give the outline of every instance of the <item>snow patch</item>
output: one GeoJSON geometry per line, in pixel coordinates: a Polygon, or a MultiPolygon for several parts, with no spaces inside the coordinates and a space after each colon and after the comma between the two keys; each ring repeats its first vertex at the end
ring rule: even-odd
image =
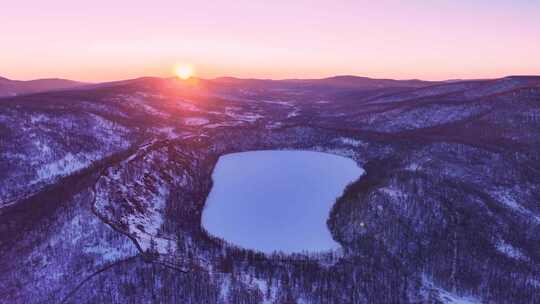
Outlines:
{"type": "Polygon", "coordinates": [[[408,164],[406,168],[405,169],[405,170],[410,171],[416,171],[420,169],[421,165],[417,163],[412,163],[408,164]]]}
{"type": "Polygon", "coordinates": [[[30,118],[31,123],[34,123],[45,122],[49,121],[49,117],[45,116],[47,115],[40,114],[36,114],[38,115],[32,115],[30,118]]]}
{"type": "Polygon", "coordinates": [[[222,278],[220,289],[220,299],[221,299],[226,302],[228,297],[229,291],[230,293],[230,288],[231,284],[230,279],[228,276],[222,278]]]}
{"type": "Polygon", "coordinates": [[[480,304],[483,302],[471,296],[462,296],[452,292],[450,292],[440,287],[436,286],[432,280],[425,275],[422,275],[422,292],[426,298],[430,296],[436,296],[441,303],[448,304],[480,304]]]}
{"type": "Polygon", "coordinates": [[[209,122],[209,120],[205,118],[197,117],[192,117],[188,118],[185,118],[183,123],[189,126],[198,126],[206,124],[210,123],[209,122]]]}
{"type": "Polygon", "coordinates": [[[78,157],[71,153],[67,153],[64,157],[58,160],[40,167],[37,171],[38,180],[47,180],[59,176],[66,176],[72,173],[80,170],[84,168],[90,164],[95,159],[95,155],[88,155],[80,154],[78,157]]]}
{"type": "Polygon", "coordinates": [[[175,128],[171,127],[162,127],[164,128],[159,128],[155,129],[157,133],[165,135],[167,139],[174,139],[179,137],[179,135],[175,130],[175,128]]]}
{"type": "Polygon", "coordinates": [[[233,108],[227,107],[225,111],[225,114],[235,119],[244,121],[249,122],[255,122],[260,119],[264,117],[263,115],[257,113],[253,113],[249,112],[241,113],[235,112],[233,108]]]}
{"type": "Polygon", "coordinates": [[[353,138],[347,137],[341,137],[336,140],[337,141],[341,143],[346,145],[350,145],[354,147],[359,147],[364,143],[361,141],[353,138]]]}
{"type": "Polygon", "coordinates": [[[261,100],[262,102],[272,104],[276,104],[286,106],[291,106],[290,102],[282,100],[261,100]]]}
{"type": "Polygon", "coordinates": [[[194,112],[200,112],[200,109],[192,103],[184,100],[180,100],[182,101],[177,101],[177,105],[181,108],[185,110],[191,111],[194,112]]]}
{"type": "Polygon", "coordinates": [[[272,286],[272,285],[269,286],[266,280],[259,279],[257,278],[253,278],[252,281],[256,288],[262,293],[263,297],[263,299],[262,303],[265,304],[272,304],[276,302],[278,290],[276,286],[272,286]]]}
{"type": "Polygon", "coordinates": [[[148,104],[148,100],[145,98],[140,96],[140,94],[135,94],[137,95],[119,95],[116,99],[124,100],[131,106],[134,108],[141,109],[148,114],[158,116],[165,117],[169,116],[168,114],[158,110],[153,106],[148,104]]]}
{"type": "Polygon", "coordinates": [[[540,223],[540,216],[532,212],[519,204],[514,197],[511,192],[507,189],[499,189],[491,192],[492,197],[503,204],[507,207],[515,211],[531,218],[538,223],[540,223]]]}
{"type": "Polygon", "coordinates": [[[507,256],[514,259],[521,260],[526,260],[527,258],[526,257],[521,250],[504,241],[505,240],[498,240],[498,241],[495,245],[497,250],[507,256]]]}
{"type": "Polygon", "coordinates": [[[295,108],[295,109],[288,113],[287,118],[292,118],[300,115],[298,114],[300,113],[299,109],[295,108]]]}
{"type": "Polygon", "coordinates": [[[385,188],[380,188],[379,191],[390,197],[394,199],[397,199],[402,198],[406,196],[407,195],[400,190],[393,188],[387,187],[383,187],[385,188]]]}

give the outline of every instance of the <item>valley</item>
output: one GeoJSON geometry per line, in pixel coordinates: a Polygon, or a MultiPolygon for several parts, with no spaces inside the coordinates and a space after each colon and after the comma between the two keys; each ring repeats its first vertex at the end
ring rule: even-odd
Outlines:
{"type": "MultiPolygon", "coordinates": [[[[342,76],[328,79],[297,81],[248,80],[231,78],[199,81],[196,85],[176,79],[144,78],[66,90],[2,98],[0,102],[0,303],[174,303],[457,303],[534,303],[540,301],[540,185],[540,78],[532,76],[446,83],[393,81],[342,76]],[[220,239],[201,221],[213,190],[219,190],[219,160],[245,151],[309,151],[341,157],[356,167],[340,185],[323,220],[317,222],[341,248],[339,255],[332,251],[269,253],[268,249],[220,239]]],[[[322,168],[321,181],[338,180],[331,170],[322,168]]],[[[248,169],[262,164],[257,158],[248,169]]]]}

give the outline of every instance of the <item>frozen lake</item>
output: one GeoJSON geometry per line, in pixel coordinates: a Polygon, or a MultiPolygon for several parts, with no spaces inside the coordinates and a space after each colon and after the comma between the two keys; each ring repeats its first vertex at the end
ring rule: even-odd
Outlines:
{"type": "Polygon", "coordinates": [[[305,151],[254,151],[224,155],[220,158],[212,174],[214,184],[206,203],[202,218],[202,225],[210,233],[236,245],[265,252],[282,251],[288,253],[304,251],[322,251],[340,247],[332,238],[326,224],[328,216],[335,199],[341,195],[346,185],[355,180],[365,172],[353,160],[331,154],[305,151]]]}

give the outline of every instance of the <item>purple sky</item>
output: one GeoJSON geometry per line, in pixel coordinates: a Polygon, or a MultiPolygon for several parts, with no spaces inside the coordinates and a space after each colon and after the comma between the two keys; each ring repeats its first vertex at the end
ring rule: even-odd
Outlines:
{"type": "Polygon", "coordinates": [[[0,13],[0,75],[17,79],[29,79],[43,77],[63,77],[77,80],[98,81],[129,78],[145,75],[170,76],[174,65],[179,62],[191,63],[200,77],[230,76],[276,78],[303,77],[323,77],[340,74],[352,74],[375,77],[439,79],[495,77],[512,74],[540,74],[540,1],[523,0],[511,1],[486,0],[456,1],[443,0],[437,1],[418,0],[404,1],[324,1],[320,0],[300,1],[193,1],[139,1],[115,0],[74,1],[62,0],[40,1],[18,0],[3,4],[0,13]]]}

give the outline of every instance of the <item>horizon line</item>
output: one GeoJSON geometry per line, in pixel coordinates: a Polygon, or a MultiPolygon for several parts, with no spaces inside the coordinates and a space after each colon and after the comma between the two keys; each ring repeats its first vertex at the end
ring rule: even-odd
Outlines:
{"type": "MultiPolygon", "coordinates": [[[[323,80],[342,77],[349,77],[379,80],[410,81],[437,82],[464,81],[486,80],[490,80],[514,77],[540,77],[540,74],[507,74],[504,76],[497,77],[471,78],[452,78],[440,80],[434,80],[418,78],[400,78],[374,77],[350,74],[333,74],[335,75],[315,78],[311,77],[302,78],[298,77],[282,78],[264,78],[248,77],[230,76],[202,77],[194,76],[190,79],[205,80],[234,79],[239,80],[251,80],[274,81],[290,81],[313,80],[323,80]]],[[[164,79],[174,79],[178,77],[173,75],[165,76],[145,75],[136,77],[124,78],[113,80],[87,81],[83,81],[70,78],[54,77],[44,77],[28,79],[14,79],[0,75],[0,80],[17,81],[27,82],[32,81],[57,80],[71,81],[78,82],[82,84],[96,84],[116,82],[127,81],[147,78],[164,79]]]]}

